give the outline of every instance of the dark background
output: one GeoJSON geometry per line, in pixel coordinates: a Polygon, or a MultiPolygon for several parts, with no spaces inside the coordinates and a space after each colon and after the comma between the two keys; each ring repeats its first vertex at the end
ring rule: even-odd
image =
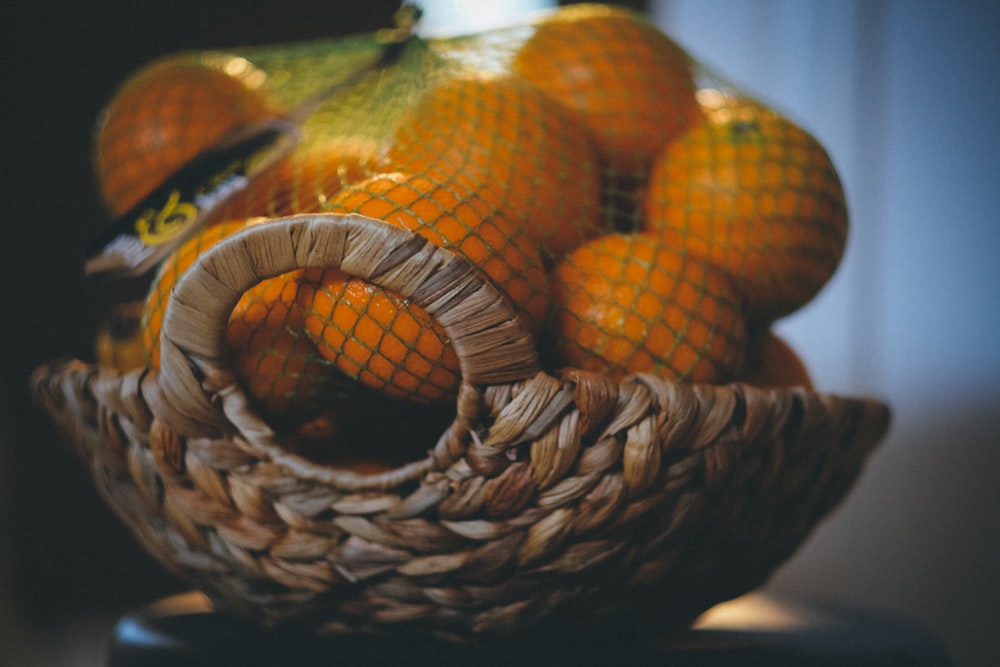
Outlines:
{"type": "Polygon", "coordinates": [[[99,2],[5,3],[1,23],[4,139],[2,144],[3,232],[0,261],[3,321],[0,360],[0,645],[4,634],[3,624],[49,634],[83,616],[110,614],[186,588],[143,552],[98,497],[82,464],[56,435],[47,418],[27,395],[28,376],[35,367],[56,357],[74,357],[93,361],[93,335],[111,294],[81,280],[82,250],[107,221],[98,199],[90,166],[91,132],[100,109],[128,74],[159,55],[189,49],[213,49],[307,39],[368,31],[389,25],[398,0],[343,1],[143,2],[116,0],[99,2]]]}
{"type": "Polygon", "coordinates": [[[35,626],[52,627],[85,613],[110,611],[180,589],[181,585],[143,553],[98,498],[79,459],[56,437],[45,415],[29,401],[27,386],[30,371],[51,358],[67,356],[93,360],[93,334],[110,294],[80,280],[81,251],[106,221],[96,193],[90,165],[91,133],[98,112],[127,74],[159,55],[181,50],[261,44],[372,30],[388,25],[399,2],[380,0],[361,2],[113,2],[14,3],[5,6],[3,20],[3,174],[6,238],[0,243],[4,321],[0,355],[2,442],[3,537],[10,595],[21,619],[35,626]]]}

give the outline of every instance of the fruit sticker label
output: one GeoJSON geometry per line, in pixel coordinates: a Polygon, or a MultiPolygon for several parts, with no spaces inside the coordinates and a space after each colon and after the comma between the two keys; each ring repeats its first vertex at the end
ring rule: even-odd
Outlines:
{"type": "Polygon", "coordinates": [[[194,222],[198,214],[198,207],[192,203],[181,201],[181,192],[175,189],[171,193],[164,208],[158,211],[152,208],[148,209],[135,220],[135,231],[138,238],[146,245],[158,245],[169,241],[177,237],[194,222]]]}
{"type": "Polygon", "coordinates": [[[116,221],[88,252],[84,269],[85,275],[111,277],[136,276],[144,274],[200,226],[214,208],[233,194],[247,187],[251,180],[293,149],[298,140],[298,126],[285,120],[275,119],[240,128],[222,139],[215,147],[195,158],[175,173],[130,211],[116,221]]]}

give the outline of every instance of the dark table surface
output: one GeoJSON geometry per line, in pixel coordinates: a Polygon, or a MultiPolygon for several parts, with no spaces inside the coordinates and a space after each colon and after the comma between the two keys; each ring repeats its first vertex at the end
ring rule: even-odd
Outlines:
{"type": "Polygon", "coordinates": [[[109,667],[177,667],[234,665],[329,666],[501,665],[519,667],[566,665],[659,665],[682,666],[727,665],[821,666],[832,665],[950,665],[943,647],[924,629],[888,616],[754,593],[710,609],[691,629],[673,630],[643,639],[591,642],[585,634],[567,629],[566,634],[539,640],[492,641],[458,645],[429,640],[356,637],[313,638],[265,631],[218,612],[204,595],[194,592],[162,599],[119,619],[109,646],[109,667]]]}

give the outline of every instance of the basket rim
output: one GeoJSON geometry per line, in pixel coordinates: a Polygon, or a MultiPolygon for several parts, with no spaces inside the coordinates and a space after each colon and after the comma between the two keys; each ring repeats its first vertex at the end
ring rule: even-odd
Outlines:
{"type": "Polygon", "coordinates": [[[455,441],[464,438],[480,409],[478,387],[508,384],[542,374],[534,340],[507,298],[463,257],[416,234],[358,214],[319,213],[291,215],[251,224],[207,249],[179,279],[167,306],[161,331],[160,372],[154,376],[160,399],[152,401],[164,419],[183,434],[237,431],[251,448],[305,477],[350,488],[380,487],[420,476],[433,465],[452,463],[463,453],[455,441]],[[229,315],[244,291],[261,281],[296,269],[338,269],[394,292],[426,310],[445,330],[458,358],[462,378],[454,420],[428,456],[386,472],[364,474],[315,463],[286,450],[274,430],[254,409],[230,366],[230,355],[225,340],[229,315]]]}

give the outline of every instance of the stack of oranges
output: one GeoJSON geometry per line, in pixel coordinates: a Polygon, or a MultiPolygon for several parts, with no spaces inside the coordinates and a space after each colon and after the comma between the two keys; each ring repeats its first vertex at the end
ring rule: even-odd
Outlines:
{"type": "MultiPolygon", "coordinates": [[[[717,383],[741,380],[765,386],[809,385],[809,376],[792,349],[772,332],[771,324],[806,304],[833,275],[844,249],[847,227],[844,193],[823,146],[791,120],[731,88],[705,85],[687,53],[651,24],[628,9],[572,4],[514,31],[490,68],[471,68],[461,57],[413,95],[396,100],[391,130],[381,137],[343,135],[305,142],[213,212],[209,222],[160,265],[144,305],[140,328],[148,365],[156,368],[163,312],[178,277],[206,248],[236,231],[280,215],[313,212],[360,214],[409,231],[468,259],[512,304],[524,328],[535,336],[544,361],[552,371],[566,365],[618,379],[646,372],[682,382],[717,383]]],[[[277,423],[295,424],[316,414],[330,393],[355,383],[365,392],[412,404],[444,407],[454,401],[461,378],[455,351],[442,328],[423,310],[394,293],[337,270],[294,271],[265,281],[246,293],[230,317],[228,335],[235,371],[262,412],[277,423]]],[[[110,207],[120,211],[186,158],[145,149],[147,135],[201,149],[230,126],[275,114],[264,72],[262,80],[185,62],[141,73],[108,108],[98,136],[98,172],[110,207]],[[169,101],[151,116],[145,105],[129,101],[137,93],[169,101]],[[200,89],[226,76],[232,91],[212,97],[200,89]],[[136,141],[135,156],[122,146],[136,141]],[[175,98],[187,111],[173,112],[175,98]]],[[[430,51],[448,63],[449,40],[430,40],[430,51]]]]}

